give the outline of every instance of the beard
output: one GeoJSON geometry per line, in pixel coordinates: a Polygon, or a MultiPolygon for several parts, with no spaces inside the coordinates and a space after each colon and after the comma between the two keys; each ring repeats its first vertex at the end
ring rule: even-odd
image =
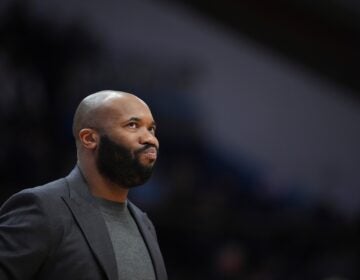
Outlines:
{"type": "Polygon", "coordinates": [[[153,169],[153,164],[146,166],[142,164],[139,159],[140,153],[151,147],[155,147],[152,145],[147,145],[133,152],[124,146],[113,141],[106,135],[101,135],[98,152],[96,160],[96,163],[99,173],[113,183],[126,188],[130,188],[144,184],[151,176],[153,169]]]}

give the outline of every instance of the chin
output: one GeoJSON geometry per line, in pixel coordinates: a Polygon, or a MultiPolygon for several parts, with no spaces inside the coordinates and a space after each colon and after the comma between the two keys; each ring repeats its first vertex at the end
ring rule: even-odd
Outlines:
{"type": "Polygon", "coordinates": [[[150,160],[146,160],[142,162],[139,163],[145,168],[150,168],[154,166],[156,161],[155,160],[149,161],[150,160]]]}

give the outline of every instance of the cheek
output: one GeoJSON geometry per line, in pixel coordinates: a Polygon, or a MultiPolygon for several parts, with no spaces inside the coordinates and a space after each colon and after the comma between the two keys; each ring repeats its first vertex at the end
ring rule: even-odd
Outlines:
{"type": "Polygon", "coordinates": [[[130,133],[126,133],[122,132],[123,133],[118,133],[113,135],[111,138],[114,142],[123,147],[129,150],[133,150],[136,145],[137,141],[136,139],[136,135],[130,133]]]}

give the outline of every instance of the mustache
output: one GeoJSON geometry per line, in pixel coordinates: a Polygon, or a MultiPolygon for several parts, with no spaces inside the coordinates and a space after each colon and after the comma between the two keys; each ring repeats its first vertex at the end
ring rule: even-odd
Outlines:
{"type": "Polygon", "coordinates": [[[141,148],[135,151],[134,154],[137,155],[149,149],[149,148],[153,148],[156,150],[157,156],[159,153],[159,151],[158,147],[152,144],[147,144],[145,145],[141,148]]]}

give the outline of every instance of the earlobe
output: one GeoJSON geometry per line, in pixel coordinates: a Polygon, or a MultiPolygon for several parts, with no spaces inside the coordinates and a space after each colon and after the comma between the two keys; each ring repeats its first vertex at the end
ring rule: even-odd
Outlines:
{"type": "Polygon", "coordinates": [[[83,147],[87,148],[88,149],[95,149],[97,146],[99,140],[99,136],[98,135],[93,129],[86,128],[79,130],[79,139],[83,147]]]}

